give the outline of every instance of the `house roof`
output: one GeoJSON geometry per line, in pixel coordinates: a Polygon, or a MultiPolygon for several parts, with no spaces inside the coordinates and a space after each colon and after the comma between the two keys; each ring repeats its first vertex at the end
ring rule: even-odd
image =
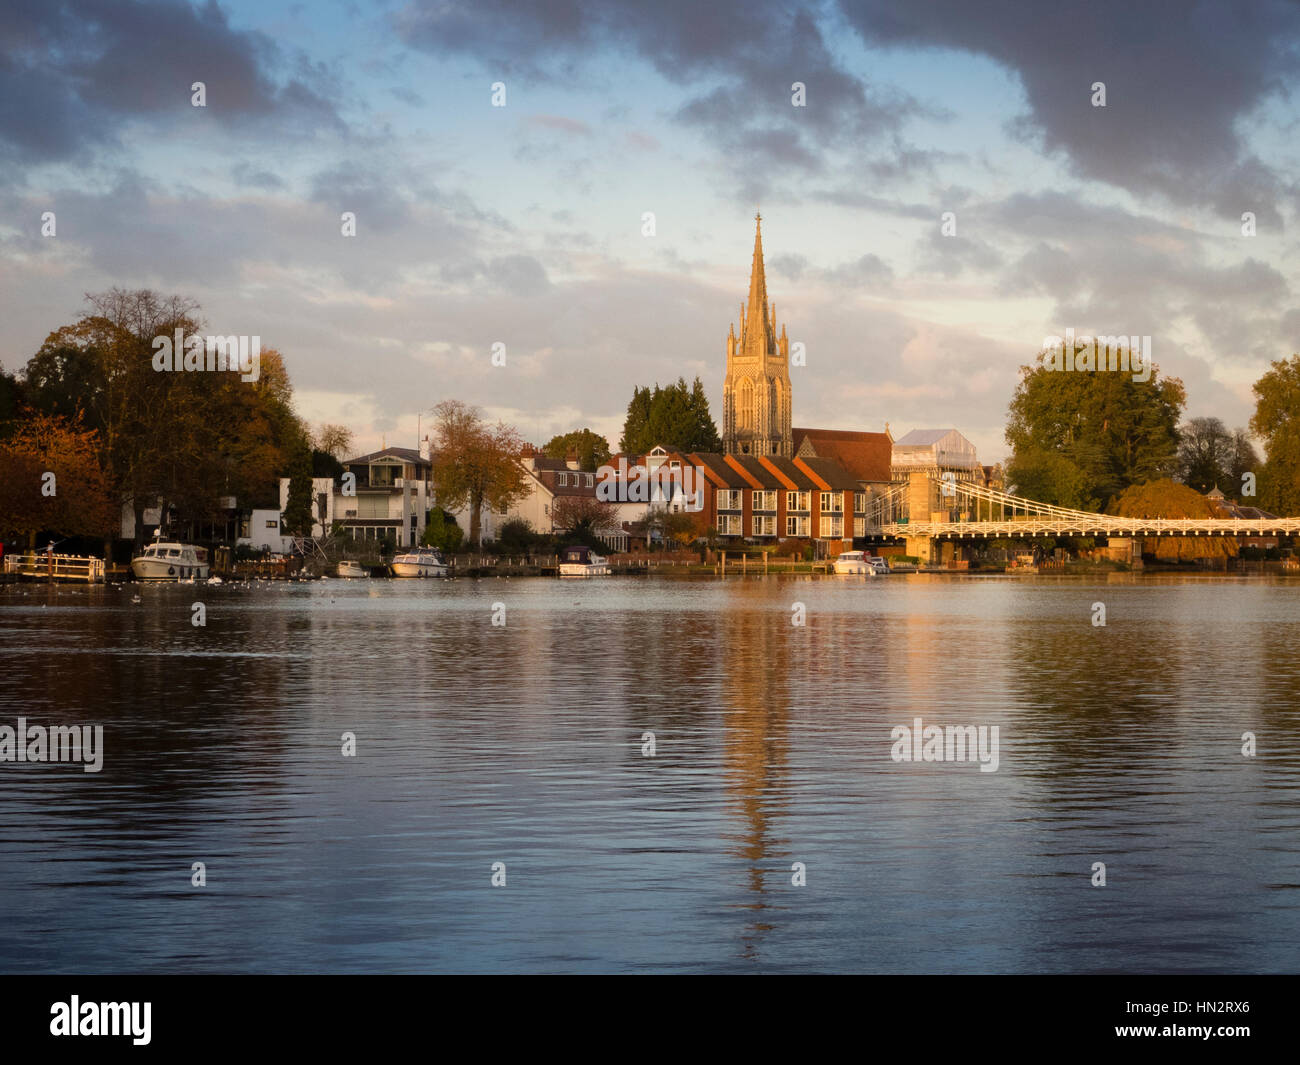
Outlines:
{"type": "Polygon", "coordinates": [[[769,464],[788,480],[794,483],[796,490],[805,491],[814,490],[818,488],[809,475],[797,466],[792,459],[778,456],[763,456],[762,460],[765,464],[769,464]]]}
{"type": "Polygon", "coordinates": [[[429,464],[430,460],[426,457],[422,456],[418,450],[398,447],[391,447],[345,460],[342,465],[347,466],[356,464],[367,463],[384,458],[392,458],[399,459],[405,462],[429,464]]]}
{"type": "Polygon", "coordinates": [[[729,463],[740,466],[762,490],[778,490],[784,488],[784,484],[771,470],[767,469],[757,457],[750,455],[732,455],[726,457],[729,463]]]}
{"type": "Polygon", "coordinates": [[[794,427],[792,431],[795,453],[806,452],[805,444],[812,448],[812,456],[833,461],[862,481],[887,483],[891,481],[891,463],[893,442],[888,433],[879,433],[794,427]]]}
{"type": "Polygon", "coordinates": [[[833,460],[817,457],[799,459],[819,478],[828,485],[830,490],[835,491],[848,490],[856,492],[859,488],[859,478],[833,460]]]}

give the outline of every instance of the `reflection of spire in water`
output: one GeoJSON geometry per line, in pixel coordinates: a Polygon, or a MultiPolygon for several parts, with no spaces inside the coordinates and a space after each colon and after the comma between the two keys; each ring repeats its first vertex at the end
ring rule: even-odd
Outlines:
{"type": "MultiPolygon", "coordinates": [[[[766,909],[763,880],[765,872],[779,875],[781,864],[776,859],[785,841],[770,838],[776,803],[785,797],[787,752],[789,636],[781,627],[790,627],[788,614],[768,609],[771,586],[765,581],[736,587],[733,594],[753,601],[729,604],[721,629],[725,708],[724,727],[724,758],[729,810],[738,816],[739,827],[731,853],[748,862],[747,887],[757,898],[746,907],[758,911],[766,909]]],[[[758,937],[772,926],[755,917],[744,934],[744,957],[755,955],[758,937]]]]}

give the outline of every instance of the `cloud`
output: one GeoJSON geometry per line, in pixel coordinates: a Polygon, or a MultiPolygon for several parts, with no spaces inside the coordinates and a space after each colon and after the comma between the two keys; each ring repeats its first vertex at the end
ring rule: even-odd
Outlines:
{"type": "Polygon", "coordinates": [[[1095,0],[1084,9],[1066,4],[1028,6],[1016,0],[972,4],[956,0],[902,6],[883,0],[839,0],[839,9],[868,45],[957,50],[988,57],[1018,76],[1029,110],[1010,125],[1015,134],[1049,152],[1063,153],[1077,175],[1122,187],[1142,195],[1158,194],[1178,203],[1201,205],[1233,218],[1250,209],[1270,224],[1279,221],[1278,200],[1296,195],[1296,186],[1252,154],[1242,134],[1244,121],[1264,103],[1295,88],[1300,72],[1300,55],[1293,46],[1300,27],[1300,5],[1273,0],[1233,6],[1206,0],[1133,4],[1130,0],[1095,0]],[[1093,83],[1106,84],[1106,107],[1091,106],[1093,83]]]}
{"type": "Polygon", "coordinates": [[[6,7],[0,66],[0,158],[23,165],[65,161],[84,162],[98,150],[117,146],[128,124],[208,121],[246,133],[305,135],[318,128],[345,129],[330,95],[335,91],[323,69],[288,54],[263,33],[234,30],[215,1],[197,7],[177,0],[125,0],[109,5],[90,0],[36,1],[6,7]],[[208,106],[202,110],[191,105],[191,84],[204,82],[208,106]]]}

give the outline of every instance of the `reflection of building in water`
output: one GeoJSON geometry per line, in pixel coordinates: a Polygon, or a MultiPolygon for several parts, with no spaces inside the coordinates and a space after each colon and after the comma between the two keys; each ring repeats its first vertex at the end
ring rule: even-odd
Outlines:
{"type": "MultiPolygon", "coordinates": [[[[749,863],[747,889],[757,897],[748,905],[757,910],[766,908],[763,879],[765,872],[778,876],[788,847],[773,835],[779,807],[787,801],[790,642],[794,631],[788,613],[766,609],[771,597],[765,581],[735,587],[735,599],[722,616],[720,657],[724,672],[724,763],[728,808],[738,822],[731,853],[749,863]]],[[[746,933],[746,954],[754,950],[753,936],[771,927],[756,918],[746,933]]]]}

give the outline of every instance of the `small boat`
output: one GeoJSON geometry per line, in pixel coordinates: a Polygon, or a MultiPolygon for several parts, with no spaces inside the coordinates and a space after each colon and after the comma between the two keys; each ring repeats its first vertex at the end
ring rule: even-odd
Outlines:
{"type": "Polygon", "coordinates": [[[840,554],[833,560],[833,570],[835,574],[874,575],[875,570],[864,551],[847,551],[840,554]]]}
{"type": "Polygon", "coordinates": [[[403,578],[444,577],[448,575],[448,566],[437,551],[431,548],[421,548],[395,556],[391,564],[393,576],[403,578]]]}
{"type": "Polygon", "coordinates": [[[369,569],[356,560],[342,560],[337,564],[336,571],[336,575],[340,578],[366,578],[370,576],[369,569]]]}
{"type": "Polygon", "coordinates": [[[209,575],[207,552],[205,548],[168,540],[157,539],[131,560],[130,568],[135,579],[143,581],[190,581],[195,579],[206,580],[209,575]]]}
{"type": "Polygon", "coordinates": [[[566,548],[562,551],[559,566],[559,577],[584,577],[609,575],[610,571],[606,558],[598,555],[585,545],[566,548]]]}

